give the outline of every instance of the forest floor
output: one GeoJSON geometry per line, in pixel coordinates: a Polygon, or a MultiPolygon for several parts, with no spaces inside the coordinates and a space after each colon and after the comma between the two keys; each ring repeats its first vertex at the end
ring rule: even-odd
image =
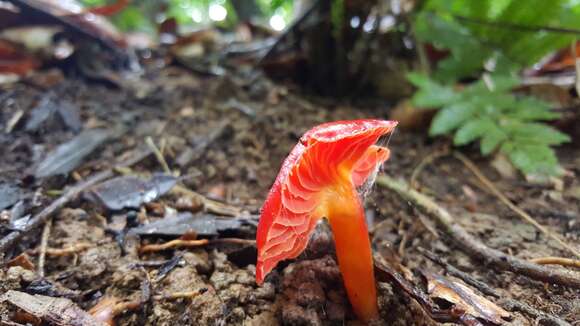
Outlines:
{"type": "MultiPolygon", "coordinates": [[[[255,284],[255,248],[250,241],[215,241],[192,248],[175,248],[143,253],[143,244],[164,243],[177,235],[132,237],[131,228],[186,212],[232,216],[219,219],[241,221],[241,227],[208,232],[211,238],[254,239],[256,217],[282,162],[303,132],[315,125],[326,121],[389,116],[387,104],[364,109],[326,100],[301,97],[296,90],[273,83],[259,74],[241,76],[201,77],[179,67],[150,68],[142,80],[120,88],[61,76],[55,71],[41,72],[0,92],[1,122],[0,199],[7,203],[4,214],[20,204],[24,216],[40,212],[71,186],[130,160],[152,146],[146,147],[148,137],[157,145],[171,171],[179,171],[180,186],[149,203],[138,202],[134,209],[107,210],[89,188],[53,215],[51,227],[41,227],[18,240],[5,255],[8,260],[25,251],[31,262],[13,262],[0,268],[0,294],[10,290],[70,299],[86,312],[109,297],[109,307],[128,302],[116,318],[116,325],[357,325],[346,298],[329,239],[320,235],[300,258],[280,265],[261,287],[255,284]],[[59,145],[77,138],[80,130],[103,129],[106,136],[92,135],[74,151],[84,157],[67,176],[46,176],[58,161],[39,164],[59,145]],[[38,254],[46,255],[46,262],[39,264],[38,254]]],[[[428,217],[391,191],[375,185],[365,201],[375,251],[388,259],[398,256],[403,267],[445,275],[445,269],[425,257],[419,248],[423,248],[499,292],[499,298],[487,297],[494,302],[510,297],[575,325],[580,325],[580,297],[578,289],[536,281],[516,273],[497,270],[468,255],[439,232],[428,217]]],[[[456,222],[488,246],[523,259],[551,256],[568,257],[568,253],[524,221],[494,196],[460,161],[450,155],[443,155],[424,166],[416,178],[416,187],[451,212],[456,222]]],[[[520,177],[501,177],[475,149],[465,148],[464,152],[510,200],[580,250],[580,179],[567,176],[557,186],[528,183],[520,177]]],[[[447,141],[427,139],[425,134],[399,130],[390,138],[391,157],[381,173],[409,181],[422,160],[446,149],[447,141]]],[[[435,325],[407,295],[386,283],[379,284],[382,325],[435,325]]],[[[113,176],[147,176],[165,171],[161,159],[149,154],[128,167],[114,169],[113,176]]],[[[580,175],[580,147],[571,145],[558,150],[563,167],[580,175]]],[[[512,311],[506,324],[524,325],[544,324],[539,317],[512,311]]],[[[14,225],[5,214],[0,221],[0,236],[5,237],[14,225]]],[[[5,322],[15,306],[0,302],[0,315],[5,322]]],[[[109,201],[128,197],[123,187],[109,201]]]]}

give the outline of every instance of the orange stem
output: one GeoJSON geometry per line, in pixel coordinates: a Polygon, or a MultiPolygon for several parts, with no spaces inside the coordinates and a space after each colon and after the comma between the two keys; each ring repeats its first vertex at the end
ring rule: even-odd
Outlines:
{"type": "Polygon", "coordinates": [[[374,276],[373,261],[370,241],[363,208],[361,200],[353,185],[337,190],[339,196],[330,202],[328,206],[328,219],[330,223],[334,238],[339,266],[350,302],[358,318],[364,321],[368,321],[377,317],[378,312],[375,277],[374,276]]]}

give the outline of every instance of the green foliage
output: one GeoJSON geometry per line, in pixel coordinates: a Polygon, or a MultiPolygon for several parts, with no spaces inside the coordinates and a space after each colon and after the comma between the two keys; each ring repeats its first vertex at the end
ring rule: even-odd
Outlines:
{"type": "Polygon", "coordinates": [[[439,109],[428,132],[433,136],[452,134],[454,144],[460,146],[479,141],[481,153],[487,155],[497,150],[505,153],[516,167],[526,174],[557,174],[560,170],[554,151],[550,146],[560,144],[569,140],[567,136],[541,122],[558,118],[557,114],[551,111],[549,104],[528,96],[517,96],[511,93],[521,82],[512,76],[523,67],[530,66],[551,52],[569,45],[574,39],[575,35],[542,31],[540,26],[571,28],[580,28],[580,3],[562,0],[549,1],[539,0],[520,1],[516,0],[428,0],[414,18],[414,30],[419,40],[449,51],[449,55],[439,62],[431,77],[414,73],[407,77],[418,89],[413,98],[414,104],[419,107],[439,109]],[[457,84],[466,78],[476,78],[476,81],[460,89],[457,84]]]}
{"type": "MultiPolygon", "coordinates": [[[[210,23],[217,24],[221,26],[234,26],[237,21],[237,17],[233,2],[238,0],[166,0],[167,7],[166,16],[175,18],[178,24],[185,26],[191,26],[210,23]],[[227,13],[226,20],[219,22],[212,22],[209,17],[208,13],[211,5],[221,5],[226,9],[227,13]]],[[[151,32],[155,30],[157,12],[161,6],[161,2],[148,0],[149,1],[133,1],[123,10],[112,18],[113,23],[123,31],[136,30],[151,32]]],[[[263,16],[262,18],[265,24],[275,14],[283,17],[286,22],[290,22],[293,8],[293,1],[289,0],[253,0],[253,4],[257,7],[263,16]]],[[[115,2],[117,0],[80,0],[81,3],[88,7],[101,6],[106,4],[115,2]]]]}
{"type": "Polygon", "coordinates": [[[571,34],[545,32],[538,28],[543,26],[580,29],[580,5],[579,1],[561,0],[546,1],[542,0],[476,0],[428,0],[423,10],[417,17],[416,21],[419,37],[440,44],[445,48],[451,49],[452,53],[462,55],[459,59],[468,59],[473,63],[478,58],[485,60],[489,58],[491,53],[499,53],[514,64],[527,66],[535,63],[548,53],[566,46],[572,42],[576,36],[571,34]],[[513,25],[529,27],[529,31],[513,27],[513,25]],[[466,48],[459,51],[465,41],[466,48]],[[458,17],[466,18],[457,21],[458,17]],[[469,50],[480,50],[475,53],[469,50]],[[474,58],[469,57],[470,52],[474,58]]]}
{"type": "Polygon", "coordinates": [[[448,134],[454,134],[453,143],[459,147],[475,141],[480,141],[481,154],[487,155],[496,150],[505,153],[516,167],[526,174],[555,174],[559,171],[557,159],[550,145],[557,145],[569,140],[569,137],[551,127],[539,122],[556,118],[559,116],[550,110],[550,106],[546,103],[530,97],[517,97],[508,91],[519,83],[516,78],[501,76],[490,76],[486,78],[488,85],[482,79],[460,90],[456,89],[451,85],[445,85],[417,73],[409,74],[409,80],[419,89],[414,98],[414,104],[420,107],[439,109],[428,132],[433,136],[448,134]]]}
{"type": "Polygon", "coordinates": [[[331,17],[333,33],[335,39],[340,40],[342,37],[342,30],[344,25],[345,15],[345,5],[344,0],[333,0],[331,8],[331,17]]]}

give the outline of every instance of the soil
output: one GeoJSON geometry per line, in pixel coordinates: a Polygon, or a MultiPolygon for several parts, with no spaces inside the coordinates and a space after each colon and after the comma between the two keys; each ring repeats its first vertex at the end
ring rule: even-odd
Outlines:
{"type": "MultiPolygon", "coordinates": [[[[220,77],[204,77],[175,66],[159,68],[152,65],[138,82],[118,88],[45,71],[0,91],[2,129],[20,110],[24,115],[11,131],[1,133],[0,182],[19,187],[27,214],[37,212],[53,201],[62,189],[124,160],[144,145],[147,136],[160,146],[170,168],[179,171],[185,187],[256,215],[283,160],[303,132],[319,123],[335,120],[389,116],[389,105],[382,103],[360,107],[333,100],[306,97],[290,86],[276,84],[256,72],[220,77]],[[69,175],[35,179],[35,167],[53,148],[75,137],[74,119],[53,116],[33,128],[26,128],[40,102],[48,97],[68,104],[79,117],[82,129],[105,128],[115,135],[95,150],[69,175]],[[207,146],[199,157],[186,153],[205,141],[207,146]],[[37,82],[55,74],[56,78],[50,86],[37,82]]],[[[197,293],[188,298],[149,300],[118,315],[116,325],[358,325],[345,294],[328,234],[321,230],[301,258],[281,264],[260,287],[255,284],[255,249],[241,244],[220,244],[191,249],[175,249],[139,255],[139,243],[166,243],[168,237],[126,237],[121,246],[116,231],[124,229],[136,217],[141,223],[160,219],[169,212],[187,210],[185,195],[172,192],[137,209],[109,212],[84,195],[57,212],[48,236],[48,248],[65,248],[84,243],[89,247],[70,255],[47,256],[43,278],[22,266],[0,268],[0,293],[12,290],[68,298],[87,311],[105,298],[126,302],[140,300],[147,291],[152,297],[180,293],[197,293]]],[[[469,257],[436,232],[428,219],[394,194],[375,186],[366,201],[375,252],[398,257],[409,270],[426,270],[444,275],[445,271],[424,257],[416,248],[425,248],[501,293],[575,324],[580,322],[580,292],[562,286],[541,283],[513,273],[494,270],[469,257]]],[[[420,189],[452,212],[458,223],[491,247],[525,259],[549,256],[568,256],[558,246],[523,221],[488,192],[461,163],[447,155],[426,166],[418,178],[420,189]]],[[[481,158],[474,147],[462,149],[508,198],[580,250],[580,181],[572,175],[580,173],[580,148],[572,145],[558,150],[561,162],[570,173],[555,184],[532,184],[519,177],[503,177],[491,167],[489,159],[481,158]]],[[[428,139],[424,134],[398,130],[390,140],[392,155],[383,172],[408,180],[422,158],[448,145],[448,139],[428,139]]],[[[381,325],[435,325],[414,301],[388,283],[380,283],[381,325]]],[[[39,230],[25,237],[5,257],[10,258],[22,252],[28,252],[35,267],[41,236],[39,230]]],[[[131,168],[135,175],[164,171],[152,155],[131,168]]],[[[507,325],[536,325],[536,319],[516,311],[507,325]]],[[[252,239],[254,229],[227,235],[252,239]]],[[[8,234],[6,218],[0,221],[0,235],[8,234]]],[[[7,318],[7,303],[0,303],[0,314],[7,318]]]]}

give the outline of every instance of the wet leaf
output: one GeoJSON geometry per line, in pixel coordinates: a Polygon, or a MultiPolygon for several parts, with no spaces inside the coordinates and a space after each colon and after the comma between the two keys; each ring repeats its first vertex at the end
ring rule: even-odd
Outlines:
{"type": "Polygon", "coordinates": [[[72,171],[80,165],[84,159],[109,138],[110,134],[107,130],[94,129],[85,131],[80,134],[69,141],[60,145],[47,155],[47,156],[38,166],[35,173],[35,178],[43,178],[56,175],[65,175],[72,171]]]}
{"type": "Polygon", "coordinates": [[[485,298],[477,294],[470,288],[461,283],[448,280],[441,276],[431,273],[423,272],[428,282],[427,287],[429,295],[433,299],[443,300],[454,305],[454,311],[462,311],[462,318],[466,319],[475,318],[481,319],[499,325],[503,324],[510,314],[506,311],[485,298]]]}
{"type": "Polygon", "coordinates": [[[139,208],[141,204],[150,202],[155,200],[173,188],[177,182],[177,178],[169,175],[158,174],[147,180],[142,179],[134,176],[124,176],[112,179],[95,186],[90,192],[91,198],[95,199],[108,209],[113,211],[117,210],[121,210],[125,208],[139,208]]]}
{"type": "Polygon", "coordinates": [[[0,211],[13,205],[19,201],[22,194],[20,188],[12,184],[6,183],[0,183],[0,211]]]}
{"type": "Polygon", "coordinates": [[[220,232],[228,230],[238,230],[242,225],[242,220],[231,218],[223,218],[215,215],[202,213],[194,215],[188,212],[184,212],[172,217],[162,219],[137,228],[130,230],[129,234],[146,235],[180,236],[187,233],[194,232],[199,235],[207,236],[216,235],[220,232]]]}
{"type": "Polygon", "coordinates": [[[30,116],[24,128],[28,131],[35,131],[43,127],[48,129],[52,128],[54,124],[52,123],[55,119],[59,119],[62,126],[63,125],[76,133],[82,129],[82,124],[78,110],[78,108],[68,101],[59,101],[52,98],[52,95],[47,95],[42,99],[34,109],[30,112],[30,116]]]}

